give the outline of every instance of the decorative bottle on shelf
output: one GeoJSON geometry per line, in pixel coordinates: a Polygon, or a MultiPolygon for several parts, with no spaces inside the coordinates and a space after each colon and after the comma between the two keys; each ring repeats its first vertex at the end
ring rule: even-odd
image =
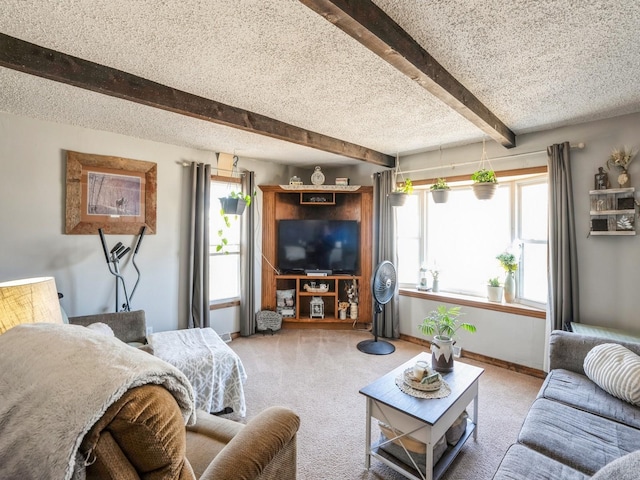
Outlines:
{"type": "Polygon", "coordinates": [[[352,320],[356,320],[358,317],[358,304],[356,303],[351,303],[350,306],[350,317],[352,320]]]}

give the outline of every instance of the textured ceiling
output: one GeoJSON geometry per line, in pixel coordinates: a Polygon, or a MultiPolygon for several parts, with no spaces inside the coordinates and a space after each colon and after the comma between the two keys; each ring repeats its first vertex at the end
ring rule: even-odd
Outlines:
{"type": "MultiPolygon", "coordinates": [[[[303,128],[393,155],[480,141],[487,135],[429,94],[426,90],[297,0],[136,0],[3,0],[0,9],[0,32],[23,40],[147,78],[155,82],[273,118],[303,128]]],[[[640,2],[628,0],[605,1],[547,0],[470,0],[448,1],[374,0],[394,20],[513,131],[518,134],[640,111],[640,2]]],[[[148,107],[0,67],[0,111],[120,133],[173,144],[298,165],[311,163],[354,164],[355,160],[148,107]]]]}

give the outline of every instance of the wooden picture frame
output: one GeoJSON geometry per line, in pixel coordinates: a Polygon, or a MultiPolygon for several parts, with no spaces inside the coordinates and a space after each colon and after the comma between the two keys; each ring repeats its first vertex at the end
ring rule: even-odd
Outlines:
{"type": "Polygon", "coordinates": [[[144,234],[156,234],[157,182],[157,164],[152,162],[67,151],[66,174],[66,201],[65,234],[97,234],[100,228],[106,234],[138,234],[143,226],[147,227],[144,234]]]}

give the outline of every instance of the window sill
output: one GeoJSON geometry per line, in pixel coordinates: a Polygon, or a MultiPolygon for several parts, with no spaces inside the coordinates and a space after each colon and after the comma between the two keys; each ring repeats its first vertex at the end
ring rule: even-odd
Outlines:
{"type": "Polygon", "coordinates": [[[490,302],[488,300],[477,297],[448,293],[436,293],[407,288],[399,288],[399,295],[449,303],[455,303],[458,305],[496,311],[512,314],[544,319],[546,319],[546,311],[523,305],[514,303],[509,304],[490,302]]]}
{"type": "Polygon", "coordinates": [[[227,300],[216,302],[214,302],[210,303],[209,308],[210,311],[238,306],[240,305],[240,301],[239,299],[235,299],[233,300],[227,300]]]}

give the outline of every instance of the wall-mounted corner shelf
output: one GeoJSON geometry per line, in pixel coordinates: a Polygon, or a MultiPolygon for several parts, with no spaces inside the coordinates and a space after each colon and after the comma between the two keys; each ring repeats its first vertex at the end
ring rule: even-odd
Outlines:
{"type": "Polygon", "coordinates": [[[635,187],[629,187],[627,188],[620,188],[593,190],[589,190],[590,198],[590,222],[591,226],[589,235],[598,236],[631,236],[636,235],[635,221],[636,219],[636,212],[635,187]]]}

